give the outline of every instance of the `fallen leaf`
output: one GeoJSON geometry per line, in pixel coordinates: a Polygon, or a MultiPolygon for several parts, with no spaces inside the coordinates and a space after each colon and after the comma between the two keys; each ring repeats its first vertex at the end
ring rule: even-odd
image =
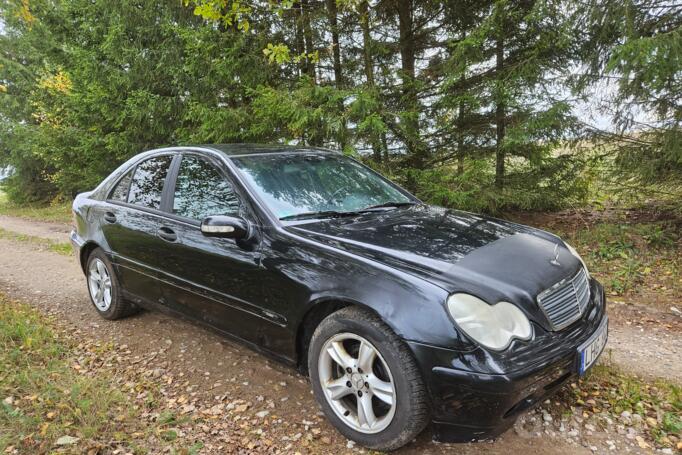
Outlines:
{"type": "Polygon", "coordinates": [[[635,438],[640,448],[644,449],[650,447],[648,443],[640,436],[636,436],[635,438]]]}
{"type": "Polygon", "coordinates": [[[61,437],[56,441],[57,446],[58,445],[70,445],[74,444],[79,441],[79,438],[74,437],[66,435],[61,437]]]}

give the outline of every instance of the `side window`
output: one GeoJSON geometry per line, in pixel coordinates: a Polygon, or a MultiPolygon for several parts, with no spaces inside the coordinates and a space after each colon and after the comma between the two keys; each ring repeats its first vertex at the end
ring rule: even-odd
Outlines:
{"type": "Polygon", "coordinates": [[[172,160],[172,156],[162,156],[149,159],[138,164],[135,171],[128,196],[128,203],[134,204],[155,209],[160,209],[164,182],[168,172],[169,166],[172,160]]]}
{"type": "Polygon", "coordinates": [[[122,202],[127,202],[128,193],[132,176],[132,170],[124,175],[119,181],[110,194],[109,199],[122,202]]]}
{"type": "Polygon", "coordinates": [[[187,155],[182,158],[177,178],[174,196],[173,209],[174,214],[199,221],[210,215],[238,215],[240,206],[238,198],[229,181],[209,162],[199,157],[191,155],[187,155]]]}

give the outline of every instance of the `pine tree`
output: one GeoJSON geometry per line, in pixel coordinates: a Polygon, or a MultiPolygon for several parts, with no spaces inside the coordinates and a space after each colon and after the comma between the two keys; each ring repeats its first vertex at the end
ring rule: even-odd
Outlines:
{"type": "Polygon", "coordinates": [[[551,81],[561,75],[561,69],[568,70],[572,62],[574,48],[569,22],[560,1],[524,1],[498,0],[486,3],[479,20],[469,21],[470,29],[462,31],[462,38],[453,43],[450,65],[456,69],[456,74],[448,79],[449,88],[463,96],[465,92],[473,96],[468,102],[481,108],[479,113],[494,126],[494,133],[482,131],[488,137],[493,136],[495,156],[495,186],[502,190],[508,177],[507,163],[510,157],[521,157],[531,163],[539,163],[548,156],[548,151],[569,131],[575,120],[570,116],[570,106],[556,96],[559,89],[551,81]]]}
{"type": "Polygon", "coordinates": [[[608,149],[615,151],[618,179],[635,177],[641,191],[652,182],[668,185],[668,190],[680,195],[682,178],[682,4],[662,0],[632,0],[618,1],[609,0],[594,4],[579,4],[573,20],[584,31],[581,50],[583,72],[578,75],[576,87],[579,92],[591,94],[596,86],[614,87],[615,96],[602,100],[612,117],[617,128],[616,134],[598,131],[598,136],[610,143],[608,149]],[[641,117],[648,118],[642,124],[641,117]]]}

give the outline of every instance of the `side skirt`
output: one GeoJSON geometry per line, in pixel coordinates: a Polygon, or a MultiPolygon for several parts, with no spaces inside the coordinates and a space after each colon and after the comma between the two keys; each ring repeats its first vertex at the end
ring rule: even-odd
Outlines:
{"type": "Polygon", "coordinates": [[[211,330],[212,332],[236,342],[258,353],[294,369],[298,372],[296,361],[288,356],[285,356],[264,348],[256,344],[225,331],[219,329],[214,326],[199,320],[188,317],[184,314],[176,311],[162,304],[143,299],[136,295],[124,290],[122,294],[124,298],[132,301],[136,304],[149,311],[156,311],[187,322],[205,329],[211,330]]]}

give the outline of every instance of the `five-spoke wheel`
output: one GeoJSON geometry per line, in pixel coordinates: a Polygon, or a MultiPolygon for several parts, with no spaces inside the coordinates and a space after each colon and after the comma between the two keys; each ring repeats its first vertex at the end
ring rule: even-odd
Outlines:
{"type": "Polygon", "coordinates": [[[122,298],[117,278],[114,272],[112,265],[104,252],[99,248],[95,248],[88,257],[85,269],[88,289],[91,300],[95,308],[102,317],[113,320],[121,318],[132,314],[138,311],[138,307],[131,302],[122,298]]]}
{"type": "Polygon", "coordinates": [[[429,408],[425,386],[414,357],[407,346],[377,315],[359,307],[346,307],[330,315],[319,324],[312,337],[308,351],[308,367],[315,396],[329,419],[343,435],[369,448],[379,450],[392,450],[400,447],[413,439],[428,424],[429,408]]]}
{"type": "Polygon", "coordinates": [[[327,340],[319,356],[319,379],[329,403],[339,418],[356,431],[369,434],[382,431],[390,424],[395,414],[396,406],[396,396],[391,371],[379,352],[368,340],[356,334],[350,333],[340,333],[327,340]]]}
{"type": "Polygon", "coordinates": [[[102,311],[107,311],[111,305],[112,299],[112,284],[111,277],[104,262],[100,258],[95,258],[89,263],[88,278],[88,286],[91,298],[95,306],[102,311]]]}

